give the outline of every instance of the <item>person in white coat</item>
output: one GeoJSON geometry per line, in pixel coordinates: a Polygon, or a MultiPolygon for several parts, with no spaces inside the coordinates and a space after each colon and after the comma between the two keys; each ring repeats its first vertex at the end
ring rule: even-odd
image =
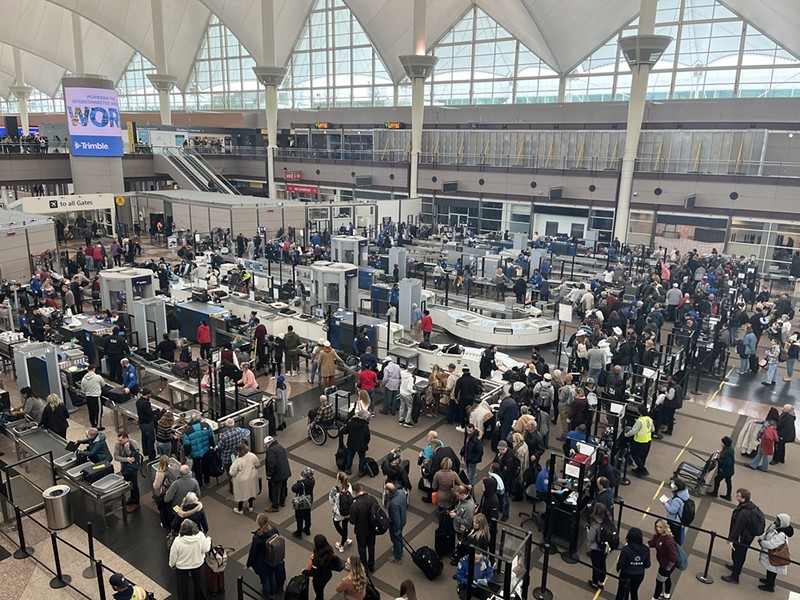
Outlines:
{"type": "Polygon", "coordinates": [[[412,410],[413,412],[414,378],[414,366],[410,365],[401,372],[401,379],[399,391],[400,402],[399,415],[399,425],[406,427],[413,427],[412,410]]]}
{"type": "MultiPolygon", "coordinates": [[[[771,562],[769,551],[774,551],[788,545],[788,538],[793,536],[794,531],[791,525],[791,518],[788,514],[782,513],[777,515],[776,519],[757,540],[760,547],[759,561],[766,570],[766,576],[760,579],[761,584],[757,587],[763,591],[774,592],[777,575],[785,575],[788,571],[788,564],[773,557],[771,562]],[[773,564],[773,562],[781,562],[785,564],[773,564]]],[[[786,551],[786,556],[790,555],[786,551]]]]}
{"type": "Polygon", "coordinates": [[[206,553],[211,549],[211,539],[201,532],[193,521],[185,519],[180,526],[179,535],[174,541],[170,550],[169,559],[169,567],[176,570],[177,580],[177,599],[182,600],[191,600],[190,585],[194,588],[194,600],[209,600],[203,569],[206,553]]]}
{"type": "Polygon", "coordinates": [[[236,448],[237,457],[230,466],[229,473],[233,486],[233,496],[238,505],[232,510],[238,514],[243,514],[244,502],[247,501],[248,512],[253,510],[255,497],[258,493],[258,476],[259,460],[256,455],[250,452],[247,445],[240,443],[236,448]]]}

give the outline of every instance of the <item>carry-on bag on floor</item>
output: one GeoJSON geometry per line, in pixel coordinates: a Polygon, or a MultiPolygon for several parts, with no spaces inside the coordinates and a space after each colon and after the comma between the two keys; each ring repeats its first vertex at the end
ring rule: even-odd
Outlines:
{"type": "Polygon", "coordinates": [[[209,594],[213,595],[222,594],[225,592],[225,575],[224,571],[219,572],[215,572],[206,566],[203,571],[204,571],[207,590],[209,594]]]}
{"type": "Polygon", "coordinates": [[[337,468],[341,471],[345,469],[347,462],[347,454],[348,452],[344,444],[343,437],[341,434],[338,439],[339,439],[339,444],[335,454],[335,460],[337,468]]]}
{"type": "Polygon", "coordinates": [[[456,543],[456,539],[455,532],[452,528],[448,529],[437,528],[435,532],[435,541],[434,545],[435,549],[435,553],[439,556],[448,556],[454,554],[456,543]]]}
{"type": "Polygon", "coordinates": [[[309,578],[305,575],[298,575],[291,578],[286,586],[284,594],[284,600],[308,600],[309,590],[309,578]]]}
{"type": "Polygon", "coordinates": [[[435,550],[427,546],[423,546],[415,551],[408,541],[403,536],[402,540],[403,544],[411,556],[414,563],[423,573],[428,580],[434,580],[443,572],[443,564],[435,550]]]}
{"type": "Polygon", "coordinates": [[[365,466],[366,474],[370,476],[370,477],[374,477],[378,475],[379,471],[378,464],[376,460],[370,457],[366,457],[364,463],[365,461],[365,466]]]}

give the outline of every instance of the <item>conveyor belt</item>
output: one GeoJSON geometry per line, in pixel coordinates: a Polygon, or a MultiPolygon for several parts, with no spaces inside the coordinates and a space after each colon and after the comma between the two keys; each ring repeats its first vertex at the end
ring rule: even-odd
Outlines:
{"type": "Polygon", "coordinates": [[[38,429],[30,433],[26,433],[19,438],[20,442],[33,449],[36,453],[41,454],[49,451],[53,451],[53,460],[55,461],[64,456],[73,454],[65,449],[65,442],[48,433],[46,430],[38,429]]]}

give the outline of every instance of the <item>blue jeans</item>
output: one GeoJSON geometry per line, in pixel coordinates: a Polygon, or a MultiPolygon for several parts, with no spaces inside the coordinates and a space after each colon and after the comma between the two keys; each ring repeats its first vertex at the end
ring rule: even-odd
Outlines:
{"type": "Polygon", "coordinates": [[[589,369],[588,372],[588,378],[592,378],[595,382],[597,384],[599,380],[600,374],[602,371],[602,369],[589,369]]]}
{"type": "Polygon", "coordinates": [[[158,456],[164,455],[167,456],[171,456],[173,447],[172,442],[156,442],[156,448],[158,456]]]}
{"type": "Polygon", "coordinates": [[[403,554],[402,531],[400,530],[395,531],[394,527],[389,527],[389,534],[392,545],[393,554],[393,558],[397,560],[401,559],[403,554]]]}
{"type": "Polygon", "coordinates": [[[397,403],[398,390],[394,390],[384,389],[383,414],[396,415],[397,409],[396,401],[397,403]]]}
{"type": "Polygon", "coordinates": [[[796,362],[797,359],[793,358],[789,358],[786,362],[787,377],[792,377],[793,375],[794,366],[796,362]]]}
{"type": "Polygon", "coordinates": [[[321,370],[319,370],[319,366],[317,362],[313,361],[311,365],[311,373],[309,379],[314,384],[316,374],[320,374],[319,375],[317,383],[321,385],[322,381],[321,370]]]}
{"type": "Polygon", "coordinates": [[[500,497],[502,500],[503,505],[502,506],[502,513],[501,517],[505,519],[509,518],[510,501],[509,496],[509,491],[507,488],[500,497]]]}
{"type": "Polygon", "coordinates": [[[736,373],[742,374],[746,374],[749,370],[749,356],[744,356],[746,357],[740,357],[740,365],[739,369],[736,373]]]}
{"type": "Polygon", "coordinates": [[[467,463],[467,474],[470,484],[474,484],[478,463],[467,463]]]}
{"type": "Polygon", "coordinates": [[[374,401],[375,391],[376,390],[372,389],[370,390],[366,390],[368,394],[370,399],[369,410],[370,413],[374,413],[374,401]]]}
{"type": "Polygon", "coordinates": [[[766,383],[774,383],[777,375],[778,363],[774,362],[769,364],[767,370],[766,383]]]}
{"type": "Polygon", "coordinates": [[[156,455],[155,448],[155,425],[152,423],[148,424],[141,424],[140,427],[142,447],[142,451],[151,461],[155,459],[156,455]]]}
{"type": "Polygon", "coordinates": [[[761,447],[759,446],[757,453],[754,459],[750,462],[750,467],[755,469],[759,469],[763,471],[768,471],[768,465],[771,457],[763,454],[761,447]]]}
{"type": "Polygon", "coordinates": [[[356,453],[359,457],[359,474],[365,474],[365,458],[366,450],[362,450],[356,451],[348,449],[346,465],[344,471],[351,471],[354,460],[356,453]]]}
{"type": "Polygon", "coordinates": [[[270,567],[266,567],[264,571],[260,575],[262,587],[262,593],[265,599],[273,596],[278,592],[277,587],[274,569],[270,567]]]}

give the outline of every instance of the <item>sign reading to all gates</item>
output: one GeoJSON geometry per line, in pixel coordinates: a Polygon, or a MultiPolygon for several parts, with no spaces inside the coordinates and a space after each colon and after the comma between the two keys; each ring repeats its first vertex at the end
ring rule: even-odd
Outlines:
{"type": "Polygon", "coordinates": [[[285,189],[289,192],[308,195],[318,195],[318,187],[316,186],[306,185],[288,184],[285,189]]]}
{"type": "Polygon", "coordinates": [[[64,96],[70,139],[70,150],[74,156],[123,156],[123,148],[117,91],[109,89],[70,87],[64,87],[64,96]]]}
{"type": "Polygon", "coordinates": [[[30,197],[22,199],[22,210],[27,213],[45,215],[68,212],[107,209],[112,209],[114,204],[114,196],[110,194],[89,194],[85,195],[50,196],[46,197],[30,197]]]}
{"type": "Polygon", "coordinates": [[[284,181],[298,181],[302,179],[302,171],[284,171],[284,181]]]}

